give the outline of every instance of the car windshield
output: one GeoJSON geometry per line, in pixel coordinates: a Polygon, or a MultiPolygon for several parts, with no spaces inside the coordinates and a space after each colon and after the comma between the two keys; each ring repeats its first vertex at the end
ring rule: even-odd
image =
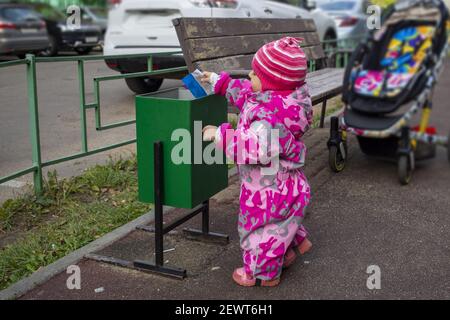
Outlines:
{"type": "Polygon", "coordinates": [[[59,21],[64,20],[65,16],[60,12],[54,8],[48,5],[43,4],[39,4],[34,6],[34,9],[45,18],[50,20],[59,21]]]}
{"type": "Polygon", "coordinates": [[[354,9],[356,2],[352,1],[338,1],[334,2],[327,2],[320,5],[319,4],[319,8],[325,11],[348,11],[354,9]]]}
{"type": "Polygon", "coordinates": [[[17,22],[29,20],[39,20],[39,16],[34,12],[28,8],[22,7],[5,7],[7,8],[0,9],[0,16],[5,19],[12,22],[17,22]]]}

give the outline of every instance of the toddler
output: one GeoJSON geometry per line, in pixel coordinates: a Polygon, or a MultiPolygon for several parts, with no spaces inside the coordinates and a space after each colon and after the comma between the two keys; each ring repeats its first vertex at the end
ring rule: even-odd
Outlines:
{"type": "Polygon", "coordinates": [[[312,244],[306,237],[307,233],[302,224],[305,209],[310,199],[310,188],[302,170],[305,160],[306,148],[301,138],[311,125],[312,119],[312,111],[311,100],[305,80],[307,69],[306,57],[300,45],[302,39],[287,37],[267,44],[258,50],[253,59],[250,80],[233,79],[224,71],[220,75],[204,71],[202,81],[211,83],[216,94],[225,95],[229,102],[240,110],[239,122],[235,131],[228,122],[217,127],[207,125],[203,130],[204,140],[214,140],[218,148],[222,148],[227,156],[235,161],[238,167],[241,180],[240,207],[238,229],[243,257],[243,267],[235,269],[232,276],[235,282],[243,286],[275,286],[279,284],[282,268],[291,265],[299,254],[303,254],[311,248],[312,244]],[[269,170],[277,160],[278,170],[269,170]]]}

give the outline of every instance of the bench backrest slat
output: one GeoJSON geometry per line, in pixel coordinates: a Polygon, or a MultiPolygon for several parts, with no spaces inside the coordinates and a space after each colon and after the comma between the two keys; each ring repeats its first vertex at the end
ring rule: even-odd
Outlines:
{"type": "Polygon", "coordinates": [[[173,21],[185,58],[188,68],[191,72],[197,68],[217,72],[223,70],[250,70],[254,53],[264,44],[285,36],[304,37],[302,46],[309,60],[319,60],[325,58],[313,19],[266,19],[244,18],[180,18],[173,21]]]}

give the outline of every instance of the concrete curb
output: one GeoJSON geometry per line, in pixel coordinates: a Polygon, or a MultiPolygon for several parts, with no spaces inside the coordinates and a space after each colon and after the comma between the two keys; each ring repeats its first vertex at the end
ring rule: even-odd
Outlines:
{"type": "MultiPolygon", "coordinates": [[[[131,231],[135,230],[137,226],[150,223],[154,220],[154,214],[153,210],[148,213],[116,229],[100,238],[60,259],[49,265],[35,272],[28,277],[21,280],[0,292],[0,300],[9,300],[17,298],[41,284],[45,282],[54,276],[66,270],[68,266],[75,264],[84,258],[84,256],[90,253],[101,250],[130,233],[131,231]]],[[[168,211],[173,208],[167,207],[164,212],[168,211]]]]}
{"type": "MultiPolygon", "coordinates": [[[[18,298],[56,275],[66,270],[68,266],[76,264],[87,255],[94,252],[99,251],[107,247],[111,244],[119,240],[135,230],[137,226],[152,223],[154,220],[154,212],[153,210],[132,221],[110,232],[98,239],[85,246],[80,248],[64,257],[47,266],[40,269],[28,277],[21,280],[0,292],[0,300],[9,300],[18,298]]],[[[234,167],[228,170],[228,177],[231,177],[237,174],[237,167],[234,167]]],[[[167,213],[175,208],[170,207],[164,207],[164,213],[167,213]]]]}

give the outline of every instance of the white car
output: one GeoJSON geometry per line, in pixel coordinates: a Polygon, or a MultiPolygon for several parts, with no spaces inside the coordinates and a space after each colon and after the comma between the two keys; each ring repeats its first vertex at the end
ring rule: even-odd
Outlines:
{"type": "MultiPolygon", "coordinates": [[[[311,1],[310,11],[303,8],[305,0],[280,0],[272,1],[250,0],[109,0],[110,4],[107,33],[105,37],[104,54],[109,55],[166,52],[181,50],[175,30],[172,24],[172,20],[179,17],[227,17],[234,18],[238,17],[271,18],[306,18],[314,20],[321,40],[327,40],[336,39],[337,32],[334,20],[322,11],[314,8],[316,4],[311,1]]],[[[147,59],[108,59],[107,63],[109,67],[117,71],[124,73],[145,71],[147,67],[147,59]]],[[[162,79],[148,78],[126,79],[128,87],[134,92],[139,94],[158,90],[162,83],[162,79]]],[[[175,55],[169,58],[162,58],[154,57],[155,68],[164,68],[184,65],[183,57],[175,55]]]]}

